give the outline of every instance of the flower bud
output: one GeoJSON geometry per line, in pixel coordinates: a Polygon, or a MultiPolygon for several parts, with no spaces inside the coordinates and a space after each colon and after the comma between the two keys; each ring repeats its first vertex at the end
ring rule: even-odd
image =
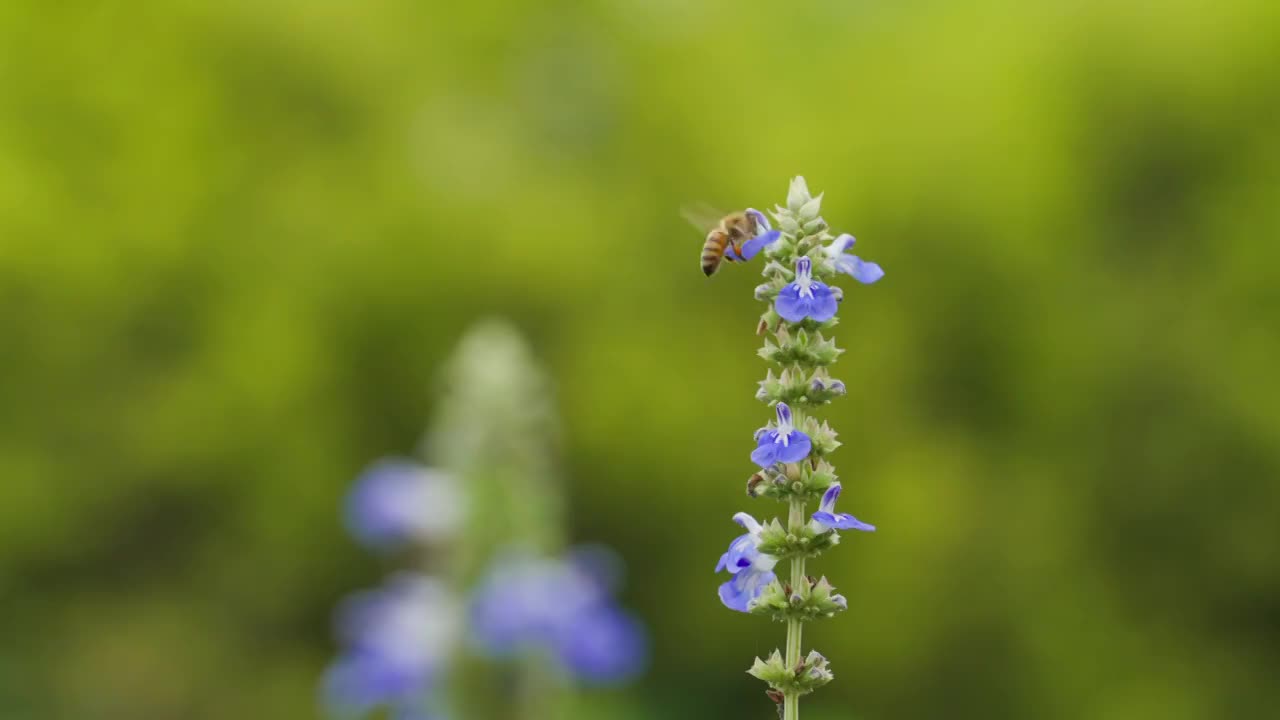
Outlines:
{"type": "Polygon", "coordinates": [[[796,211],[801,222],[807,225],[813,221],[820,219],[820,210],[823,193],[808,200],[796,211]]]}
{"type": "Polygon", "coordinates": [[[803,176],[796,176],[790,183],[787,199],[787,207],[793,212],[798,212],[805,204],[811,200],[811,196],[805,180],[803,176]]]}

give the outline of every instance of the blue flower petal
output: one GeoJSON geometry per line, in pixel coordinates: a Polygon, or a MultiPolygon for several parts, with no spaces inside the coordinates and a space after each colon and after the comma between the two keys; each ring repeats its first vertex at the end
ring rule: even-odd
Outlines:
{"type": "Polygon", "coordinates": [[[723,554],[716,568],[716,573],[725,570],[732,574],[738,573],[741,569],[750,566],[755,553],[755,546],[752,536],[748,533],[734,539],[731,543],[727,552],[723,554]]]}
{"type": "Polygon", "coordinates": [[[813,512],[812,519],[824,528],[830,530],[837,521],[835,515],[829,512],[823,511],[813,512]]]}
{"type": "Polygon", "coordinates": [[[878,264],[862,260],[855,255],[841,254],[835,261],[835,266],[838,271],[848,274],[863,284],[873,284],[884,276],[884,272],[878,264]]]}
{"type": "Polygon", "coordinates": [[[827,253],[838,255],[847,251],[850,247],[856,243],[856,238],[848,233],[844,233],[835,239],[827,249],[827,253]]]}
{"type": "Polygon", "coordinates": [[[782,402],[778,402],[775,408],[777,420],[779,427],[789,427],[793,421],[793,415],[791,410],[787,404],[782,402]]]}
{"type": "Polygon", "coordinates": [[[789,322],[800,322],[808,315],[808,300],[800,298],[800,290],[798,284],[791,283],[780,290],[775,301],[775,310],[778,315],[789,322]]]}
{"type": "Polygon", "coordinates": [[[807,256],[803,256],[798,258],[795,264],[795,271],[797,280],[805,278],[811,278],[812,272],[812,260],[807,256]]]}
{"type": "Polygon", "coordinates": [[[741,255],[744,260],[749,260],[766,247],[779,240],[781,236],[781,232],[777,230],[769,230],[754,237],[742,245],[741,251],[741,255]]]}
{"type": "Polygon", "coordinates": [[[836,314],[838,307],[838,302],[830,287],[820,282],[814,282],[811,287],[814,296],[808,315],[817,322],[825,322],[833,318],[836,314]]]}
{"type": "Polygon", "coordinates": [[[777,433],[771,431],[760,438],[758,447],[751,454],[751,460],[762,468],[766,468],[770,467],[776,463],[778,450],[780,446],[773,441],[777,437],[777,433]]]}
{"type": "Polygon", "coordinates": [[[876,530],[875,526],[860,521],[848,513],[835,514],[828,512],[818,511],[811,516],[815,522],[829,530],[856,530],[866,532],[872,532],[876,530]]]}
{"type": "Polygon", "coordinates": [[[758,572],[758,571],[738,573],[732,580],[721,585],[718,590],[719,597],[724,605],[729,608],[741,612],[747,612],[751,602],[757,598],[768,584],[774,581],[776,575],[771,571],[758,572]]]}
{"type": "Polygon", "coordinates": [[[794,429],[787,437],[788,442],[785,446],[777,443],[776,460],[780,462],[789,463],[799,462],[807,457],[810,453],[812,445],[811,440],[806,434],[794,429]]]}
{"type": "Polygon", "coordinates": [[[829,513],[833,511],[834,506],[842,491],[842,484],[836,481],[825,491],[820,504],[822,510],[829,513]]]}
{"type": "Polygon", "coordinates": [[[742,612],[746,612],[746,606],[749,599],[745,597],[742,591],[735,587],[735,578],[720,585],[718,589],[718,595],[722,603],[730,609],[742,612]]]}

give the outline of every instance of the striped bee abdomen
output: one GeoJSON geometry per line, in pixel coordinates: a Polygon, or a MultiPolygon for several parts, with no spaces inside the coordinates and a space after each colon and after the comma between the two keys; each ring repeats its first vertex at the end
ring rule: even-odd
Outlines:
{"type": "Polygon", "coordinates": [[[701,254],[701,267],[705,275],[710,276],[715,273],[725,256],[725,250],[729,241],[728,235],[722,228],[715,228],[708,235],[701,254]]]}

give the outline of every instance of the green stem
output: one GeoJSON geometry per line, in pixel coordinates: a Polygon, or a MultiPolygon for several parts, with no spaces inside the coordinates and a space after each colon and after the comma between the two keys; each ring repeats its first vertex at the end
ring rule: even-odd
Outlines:
{"type": "MultiPolygon", "coordinates": [[[[801,660],[802,629],[802,621],[798,619],[790,619],[787,624],[786,659],[787,667],[794,669],[801,660]]],[[[807,499],[794,495],[790,500],[788,530],[794,532],[806,524],[807,499]]],[[[803,594],[808,584],[805,574],[805,558],[792,558],[790,586],[792,594],[803,594]]],[[[795,693],[787,693],[784,697],[784,705],[783,720],[799,720],[799,695],[795,693]]]]}

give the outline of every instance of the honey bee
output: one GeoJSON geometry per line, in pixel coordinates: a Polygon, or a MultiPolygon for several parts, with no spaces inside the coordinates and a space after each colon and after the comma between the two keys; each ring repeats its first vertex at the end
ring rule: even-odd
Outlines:
{"type": "Polygon", "coordinates": [[[709,277],[717,271],[722,261],[737,262],[742,258],[742,245],[756,235],[760,228],[756,215],[745,210],[727,214],[719,213],[705,205],[682,209],[684,217],[700,230],[708,230],[700,259],[702,272],[709,277]]]}

